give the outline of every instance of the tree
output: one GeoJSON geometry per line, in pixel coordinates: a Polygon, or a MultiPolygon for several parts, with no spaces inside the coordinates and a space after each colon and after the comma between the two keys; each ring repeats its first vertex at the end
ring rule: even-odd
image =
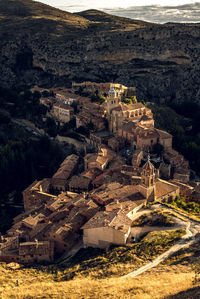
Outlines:
{"type": "Polygon", "coordinates": [[[45,123],[45,126],[47,134],[48,134],[52,137],[56,137],[57,133],[57,126],[55,120],[52,118],[48,117],[45,123]]]}
{"type": "Polygon", "coordinates": [[[42,97],[46,98],[50,96],[50,93],[46,90],[45,89],[42,93],[42,97]]]}
{"type": "Polygon", "coordinates": [[[153,152],[157,154],[159,156],[161,156],[163,154],[164,150],[163,144],[162,146],[160,143],[157,143],[153,145],[153,152]]]}
{"type": "Polygon", "coordinates": [[[34,100],[40,101],[39,100],[41,97],[41,93],[39,91],[35,90],[32,95],[33,99],[34,100]]]}
{"type": "Polygon", "coordinates": [[[106,97],[98,93],[97,89],[93,95],[92,94],[91,101],[94,102],[101,104],[105,102],[106,102],[106,97]]]}
{"type": "Polygon", "coordinates": [[[133,104],[137,103],[137,99],[136,96],[133,96],[129,98],[123,98],[122,101],[124,103],[130,105],[128,104],[133,104]]]}

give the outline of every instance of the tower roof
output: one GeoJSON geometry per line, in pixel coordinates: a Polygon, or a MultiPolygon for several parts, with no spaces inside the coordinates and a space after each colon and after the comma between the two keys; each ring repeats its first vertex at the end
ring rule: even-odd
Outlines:
{"type": "Polygon", "coordinates": [[[153,165],[150,161],[150,157],[148,154],[148,158],[146,163],[144,164],[143,169],[144,170],[154,170],[154,166],[153,165]]]}
{"type": "Polygon", "coordinates": [[[109,91],[109,95],[116,95],[116,91],[115,91],[114,87],[111,87],[109,91]]]}

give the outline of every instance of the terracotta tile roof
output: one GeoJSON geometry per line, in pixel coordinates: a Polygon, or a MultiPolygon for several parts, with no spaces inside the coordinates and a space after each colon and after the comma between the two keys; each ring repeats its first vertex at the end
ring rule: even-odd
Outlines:
{"type": "Polygon", "coordinates": [[[144,139],[155,138],[153,137],[158,138],[160,136],[156,129],[145,129],[139,132],[141,133],[138,135],[144,139]]]}
{"type": "Polygon", "coordinates": [[[71,173],[74,169],[78,162],[79,158],[77,155],[71,154],[73,155],[68,156],[62,163],[60,167],[57,171],[53,176],[52,179],[65,179],[67,180],[71,174],[71,173]]]}
{"type": "Polygon", "coordinates": [[[172,135],[165,131],[160,130],[156,129],[155,128],[156,131],[162,139],[165,139],[172,138],[172,135]]]}
{"type": "Polygon", "coordinates": [[[119,211],[120,210],[115,210],[111,212],[107,212],[101,211],[96,213],[95,216],[90,219],[82,228],[82,229],[97,228],[102,227],[109,226],[112,221],[117,215],[119,211]]]}
{"type": "Polygon", "coordinates": [[[27,226],[30,227],[32,227],[36,225],[38,221],[37,222],[37,218],[34,218],[31,216],[28,217],[22,220],[22,223],[27,226]]]}
{"type": "Polygon", "coordinates": [[[115,229],[116,230],[122,231],[123,233],[127,233],[130,228],[131,224],[132,224],[132,220],[127,217],[126,214],[120,211],[118,214],[113,220],[109,226],[115,229]]]}
{"type": "Polygon", "coordinates": [[[114,183],[105,184],[95,190],[92,196],[96,196],[101,199],[100,200],[106,204],[107,203],[109,203],[115,200],[124,201],[122,200],[127,200],[127,197],[129,200],[133,200],[144,199],[144,198],[139,192],[138,186],[134,185],[127,185],[123,186],[122,184],[116,182],[112,182],[114,183]]]}
{"type": "Polygon", "coordinates": [[[30,237],[33,238],[37,236],[37,235],[45,232],[49,230],[50,224],[46,223],[38,223],[40,224],[36,224],[38,225],[33,229],[32,230],[29,234],[30,237]]]}
{"type": "Polygon", "coordinates": [[[156,186],[155,190],[156,190],[155,192],[156,198],[159,198],[168,194],[169,193],[176,191],[176,190],[180,188],[179,187],[173,184],[163,180],[158,179],[156,182],[156,186]]]}
{"type": "Polygon", "coordinates": [[[72,112],[75,110],[70,106],[67,104],[58,102],[54,104],[53,107],[54,108],[61,108],[65,110],[70,110],[72,112]]]}
{"type": "Polygon", "coordinates": [[[138,103],[132,104],[126,105],[128,104],[123,104],[122,102],[121,106],[123,111],[137,110],[138,109],[145,108],[145,106],[140,102],[138,103]]]}
{"type": "Polygon", "coordinates": [[[96,161],[102,165],[106,164],[109,160],[107,156],[103,157],[105,156],[98,156],[96,160],[96,161]]]}
{"type": "Polygon", "coordinates": [[[81,175],[77,176],[73,176],[70,181],[69,183],[69,187],[70,189],[73,188],[88,189],[90,185],[91,181],[91,179],[87,177],[83,176],[79,176],[81,175]]]}
{"type": "Polygon", "coordinates": [[[114,230],[119,230],[124,232],[125,233],[128,231],[132,222],[126,215],[119,210],[113,210],[115,211],[107,212],[103,212],[103,211],[96,213],[96,215],[89,220],[82,228],[83,229],[99,228],[104,227],[110,227],[116,229],[114,230]]]}
{"type": "Polygon", "coordinates": [[[126,214],[128,212],[129,212],[147,201],[146,200],[143,196],[143,198],[139,200],[133,200],[135,201],[130,200],[120,201],[115,201],[106,206],[106,210],[109,211],[113,210],[120,209],[126,214]]]}
{"type": "Polygon", "coordinates": [[[94,179],[102,173],[102,172],[101,170],[97,168],[92,168],[94,169],[86,170],[83,174],[82,172],[82,176],[87,177],[93,180],[94,179]]]}
{"type": "Polygon", "coordinates": [[[154,170],[154,166],[153,165],[150,161],[150,157],[148,155],[148,160],[147,161],[142,168],[142,169],[147,170],[154,170]]]}
{"type": "Polygon", "coordinates": [[[127,122],[123,122],[121,129],[124,131],[128,131],[129,132],[135,129],[136,128],[136,124],[134,122],[128,121],[129,122],[125,121],[127,122]]]}

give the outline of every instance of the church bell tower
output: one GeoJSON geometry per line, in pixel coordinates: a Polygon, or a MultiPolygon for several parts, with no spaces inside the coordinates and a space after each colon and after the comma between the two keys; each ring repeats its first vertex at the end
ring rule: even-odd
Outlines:
{"type": "Polygon", "coordinates": [[[117,93],[114,88],[115,87],[111,87],[111,89],[109,91],[107,99],[107,112],[109,116],[111,113],[112,109],[118,107],[119,103],[119,99],[117,95],[117,93]]]}
{"type": "Polygon", "coordinates": [[[140,192],[146,197],[147,201],[154,201],[155,199],[155,169],[153,165],[150,161],[150,157],[148,154],[148,159],[142,169],[141,182],[139,186],[140,188],[140,192]]]}

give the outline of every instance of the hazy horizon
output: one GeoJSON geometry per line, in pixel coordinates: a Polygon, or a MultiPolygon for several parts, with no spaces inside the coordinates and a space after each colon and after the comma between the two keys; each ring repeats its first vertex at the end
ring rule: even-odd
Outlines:
{"type": "Polygon", "coordinates": [[[89,9],[98,9],[108,13],[113,14],[118,16],[127,17],[134,19],[138,19],[146,21],[159,23],[174,22],[200,22],[200,1],[180,0],[166,0],[162,1],[154,0],[141,0],[139,3],[135,1],[129,0],[113,0],[109,1],[103,0],[100,3],[96,1],[86,0],[39,0],[41,1],[36,0],[38,1],[72,13],[77,12],[83,11],[89,9]]]}

